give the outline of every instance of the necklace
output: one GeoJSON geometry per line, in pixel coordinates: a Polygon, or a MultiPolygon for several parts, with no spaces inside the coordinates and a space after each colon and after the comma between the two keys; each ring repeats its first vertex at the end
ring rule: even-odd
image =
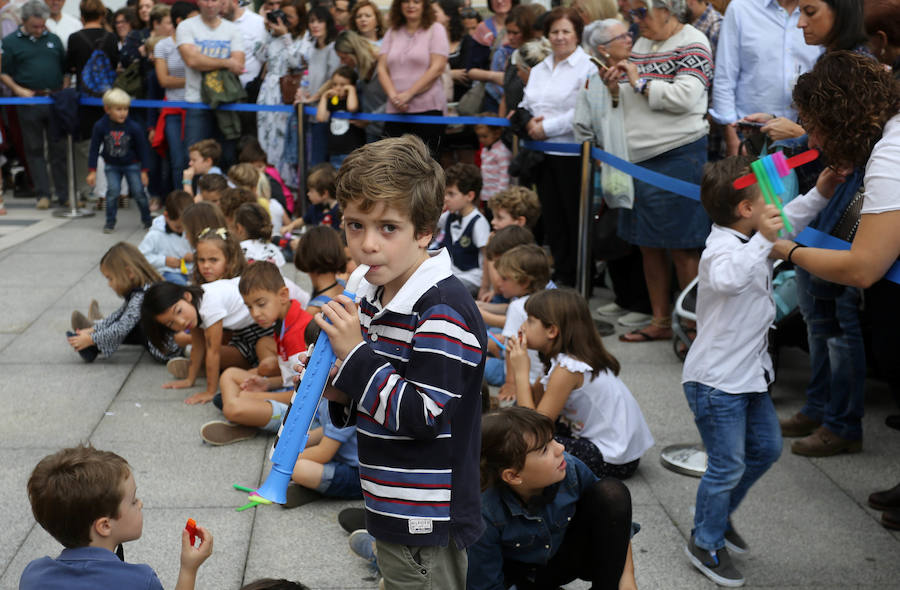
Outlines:
{"type": "Polygon", "coordinates": [[[318,296],[334,287],[338,285],[338,281],[336,281],[324,288],[319,290],[314,290],[312,293],[311,298],[314,299],[318,296]]]}

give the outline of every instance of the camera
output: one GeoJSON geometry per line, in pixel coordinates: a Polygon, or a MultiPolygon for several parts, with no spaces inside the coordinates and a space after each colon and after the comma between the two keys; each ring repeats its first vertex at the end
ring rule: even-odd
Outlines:
{"type": "Polygon", "coordinates": [[[266,17],[268,21],[272,22],[274,24],[280,24],[279,23],[286,25],[287,23],[287,19],[286,15],[282,10],[278,9],[279,10],[273,10],[267,13],[266,17]]]}

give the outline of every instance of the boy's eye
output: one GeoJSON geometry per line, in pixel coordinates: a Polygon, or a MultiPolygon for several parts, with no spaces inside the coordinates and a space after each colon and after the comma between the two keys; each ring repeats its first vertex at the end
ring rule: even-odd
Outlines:
{"type": "Polygon", "coordinates": [[[391,224],[386,224],[383,226],[383,230],[387,233],[393,233],[397,229],[395,225],[391,224]]]}
{"type": "Polygon", "coordinates": [[[347,222],[346,225],[349,229],[356,231],[360,230],[362,227],[360,223],[356,222],[347,222]]]}

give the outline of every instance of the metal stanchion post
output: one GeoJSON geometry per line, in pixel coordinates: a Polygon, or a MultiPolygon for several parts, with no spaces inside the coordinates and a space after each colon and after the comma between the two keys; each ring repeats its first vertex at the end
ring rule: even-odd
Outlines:
{"type": "Polygon", "coordinates": [[[78,206],[75,190],[73,151],[73,144],[72,135],[67,135],[67,169],[68,192],[70,208],[68,210],[64,209],[55,210],[52,214],[56,217],[67,218],[73,218],[92,217],[95,213],[89,210],[81,209],[78,206]]]}
{"type": "Polygon", "coordinates": [[[592,202],[593,184],[592,180],[593,164],[590,153],[591,143],[586,141],[582,144],[581,153],[581,185],[579,207],[578,242],[576,276],[576,288],[586,299],[589,295],[590,281],[592,275],[588,266],[590,262],[590,226],[592,202]]]}
{"type": "Polygon", "coordinates": [[[297,198],[295,202],[295,214],[303,215],[306,211],[306,175],[305,144],[304,103],[298,103],[295,105],[297,109],[298,157],[298,191],[297,198]],[[299,203],[299,211],[297,206],[299,203]]]}

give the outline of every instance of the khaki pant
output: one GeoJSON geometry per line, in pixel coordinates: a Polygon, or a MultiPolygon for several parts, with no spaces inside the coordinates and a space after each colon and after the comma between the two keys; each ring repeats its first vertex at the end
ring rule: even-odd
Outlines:
{"type": "Polygon", "coordinates": [[[447,547],[431,546],[424,547],[401,545],[376,539],[376,557],[386,590],[464,590],[466,586],[467,556],[465,549],[458,549],[452,539],[447,547]]]}

